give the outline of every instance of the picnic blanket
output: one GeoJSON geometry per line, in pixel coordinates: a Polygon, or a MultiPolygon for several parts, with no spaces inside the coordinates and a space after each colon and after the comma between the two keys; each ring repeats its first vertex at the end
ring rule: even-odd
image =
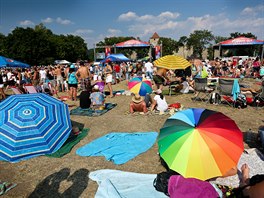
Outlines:
{"type": "Polygon", "coordinates": [[[15,187],[17,185],[15,183],[5,182],[0,181],[0,196],[4,194],[8,191],[15,187]]]}
{"type": "Polygon", "coordinates": [[[122,197],[131,198],[167,198],[167,196],[161,192],[157,191],[153,186],[153,182],[157,175],[155,174],[144,174],[114,170],[105,169],[103,170],[98,170],[90,173],[89,178],[97,182],[99,186],[94,198],[124,198],[122,197]]]}
{"type": "Polygon", "coordinates": [[[224,178],[218,178],[214,181],[210,182],[213,183],[228,186],[235,188],[239,186],[240,178],[242,177],[241,174],[241,166],[246,163],[247,163],[250,169],[249,173],[251,177],[257,174],[263,174],[264,172],[264,156],[258,149],[254,148],[252,149],[246,149],[246,152],[248,153],[244,153],[242,154],[237,166],[238,170],[239,170],[239,174],[236,174],[236,175],[224,178]]]}
{"type": "Polygon", "coordinates": [[[73,135],[73,134],[69,136],[69,137],[60,149],[55,152],[51,154],[46,154],[47,157],[59,158],[69,153],[76,144],[80,142],[83,138],[87,136],[88,132],[91,129],[85,128],[87,129],[83,129],[78,135],[73,135]]]}
{"type": "Polygon", "coordinates": [[[148,132],[126,133],[122,133],[113,132],[101,137],[78,149],[77,148],[76,154],[82,156],[105,156],[106,159],[115,163],[116,164],[123,164],[151,148],[155,142],[158,134],[157,132],[148,132]]]}
{"type": "Polygon", "coordinates": [[[107,112],[112,109],[116,106],[118,105],[114,103],[105,103],[105,109],[103,110],[95,110],[90,108],[86,109],[82,109],[81,107],[77,107],[77,108],[71,110],[70,113],[72,115],[88,116],[92,117],[97,116],[99,116],[107,112]]]}

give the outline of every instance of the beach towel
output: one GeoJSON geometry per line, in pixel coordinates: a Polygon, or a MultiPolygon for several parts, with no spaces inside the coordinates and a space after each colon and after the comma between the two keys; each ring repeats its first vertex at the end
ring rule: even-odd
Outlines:
{"type": "Polygon", "coordinates": [[[5,182],[0,181],[0,196],[4,194],[8,191],[15,187],[17,185],[15,183],[5,182]]]}
{"type": "Polygon", "coordinates": [[[86,109],[83,109],[79,107],[76,108],[71,110],[70,113],[72,115],[89,116],[91,117],[98,116],[102,115],[112,109],[116,106],[118,105],[114,103],[105,103],[105,109],[103,110],[95,110],[90,108],[86,109]]]}
{"type": "Polygon", "coordinates": [[[98,170],[90,173],[89,178],[97,182],[99,186],[94,198],[124,198],[122,197],[131,198],[167,198],[167,196],[161,192],[156,191],[153,185],[153,181],[157,174],[144,174],[114,170],[104,169],[106,170],[98,170]]]}
{"type": "Polygon", "coordinates": [[[211,183],[223,185],[228,186],[235,188],[239,186],[240,178],[242,177],[241,174],[241,166],[246,163],[247,163],[250,169],[250,177],[251,177],[257,174],[263,174],[264,172],[264,156],[258,149],[254,148],[252,149],[246,149],[246,153],[244,153],[242,154],[237,166],[239,174],[237,174],[233,176],[222,178],[218,178],[214,181],[211,182],[211,183]]]}
{"type": "Polygon", "coordinates": [[[108,160],[113,162],[116,164],[123,164],[151,148],[155,142],[158,134],[157,132],[148,132],[126,133],[121,133],[113,132],[99,138],[82,147],[76,150],[76,154],[82,156],[104,156],[108,160]]]}
{"type": "Polygon", "coordinates": [[[168,186],[168,190],[170,197],[171,198],[201,198],[199,197],[208,198],[216,198],[219,196],[215,189],[214,188],[209,182],[203,181],[193,178],[185,178],[180,175],[174,175],[170,177],[168,186]]]}
{"type": "Polygon", "coordinates": [[[238,81],[238,79],[234,79],[233,87],[232,88],[232,92],[233,100],[236,101],[239,93],[240,93],[240,87],[238,81]]]}
{"type": "Polygon", "coordinates": [[[77,135],[73,135],[75,134],[70,135],[68,139],[66,141],[61,148],[54,153],[50,154],[46,154],[47,157],[59,158],[69,153],[70,153],[70,152],[74,146],[80,142],[83,138],[87,136],[88,132],[91,129],[84,129],[77,135]]]}

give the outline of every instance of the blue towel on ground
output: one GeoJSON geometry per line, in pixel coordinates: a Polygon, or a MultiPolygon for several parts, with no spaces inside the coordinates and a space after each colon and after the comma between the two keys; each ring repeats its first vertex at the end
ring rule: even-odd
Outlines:
{"type": "Polygon", "coordinates": [[[234,81],[232,89],[232,94],[234,102],[236,100],[237,100],[238,95],[240,92],[240,87],[238,81],[238,79],[234,79],[234,81]]]}
{"type": "Polygon", "coordinates": [[[112,161],[116,164],[123,164],[151,148],[155,142],[158,134],[157,132],[148,132],[126,133],[119,133],[113,132],[101,137],[78,149],[77,148],[76,154],[82,156],[105,156],[106,159],[112,161]]]}
{"type": "Polygon", "coordinates": [[[123,198],[123,197],[130,198],[168,198],[164,193],[156,191],[153,185],[153,182],[157,175],[155,174],[144,174],[136,173],[105,169],[106,170],[98,170],[90,173],[89,178],[97,182],[99,186],[94,198],[123,198]]]}

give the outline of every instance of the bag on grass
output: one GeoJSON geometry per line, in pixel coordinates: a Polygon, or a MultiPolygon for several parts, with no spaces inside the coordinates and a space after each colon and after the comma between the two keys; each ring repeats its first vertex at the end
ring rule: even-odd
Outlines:
{"type": "Polygon", "coordinates": [[[169,196],[168,191],[168,184],[169,180],[172,175],[175,175],[175,173],[169,172],[162,172],[156,175],[158,176],[154,179],[153,184],[153,185],[157,191],[162,192],[166,195],[169,196]]]}
{"type": "Polygon", "coordinates": [[[237,108],[246,108],[247,106],[247,100],[245,95],[243,94],[238,94],[237,101],[236,99],[235,106],[237,108]]]}

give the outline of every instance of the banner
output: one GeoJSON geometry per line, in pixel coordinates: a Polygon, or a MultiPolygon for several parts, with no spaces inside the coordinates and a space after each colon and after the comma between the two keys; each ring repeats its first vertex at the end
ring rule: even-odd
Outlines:
{"type": "Polygon", "coordinates": [[[111,47],[106,47],[105,50],[105,55],[106,57],[110,55],[111,53],[111,47]]]}
{"type": "Polygon", "coordinates": [[[161,54],[161,46],[156,46],[155,49],[155,57],[156,59],[160,58],[161,54]]]}

